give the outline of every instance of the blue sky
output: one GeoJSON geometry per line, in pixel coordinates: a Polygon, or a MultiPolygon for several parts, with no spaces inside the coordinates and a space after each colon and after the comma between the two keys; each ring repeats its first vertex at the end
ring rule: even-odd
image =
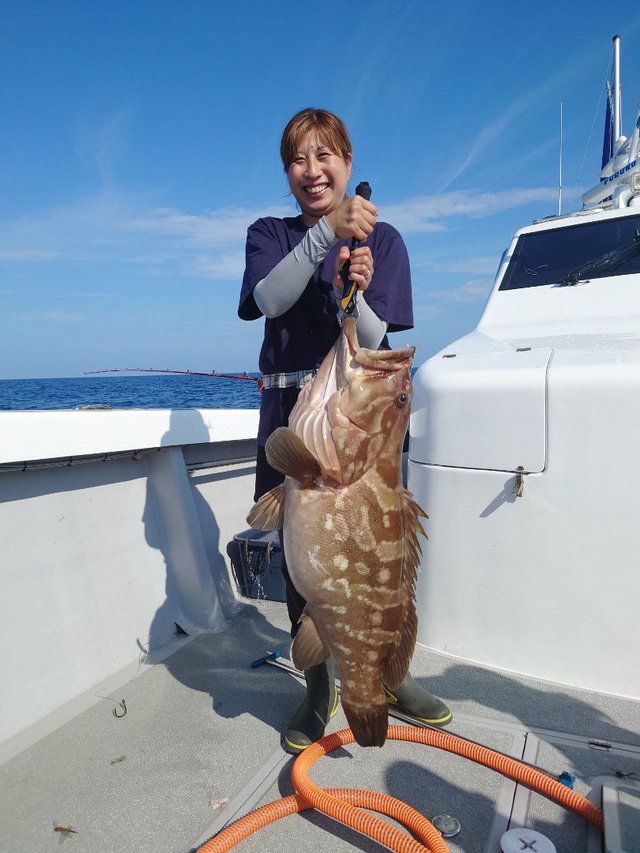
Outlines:
{"type": "Polygon", "coordinates": [[[623,133],[632,133],[640,90],[640,7],[634,2],[452,0],[448,1],[328,0],[316,5],[276,1],[231,4],[214,0],[4,0],[0,9],[3,48],[0,65],[0,378],[75,376],[94,369],[145,367],[200,370],[256,370],[263,321],[242,322],[236,314],[247,226],[259,216],[296,214],[278,156],[280,134],[288,118],[302,106],[335,110],[349,126],[354,147],[354,182],[369,180],[381,218],[394,224],[405,237],[413,269],[415,330],[392,336],[393,345],[416,344],[417,364],[474,327],[479,318],[502,252],[516,228],[557,211],[560,102],[564,112],[563,198],[565,211],[578,206],[580,194],[597,182],[601,155],[605,80],[611,59],[613,34],[622,36],[623,133]]]}

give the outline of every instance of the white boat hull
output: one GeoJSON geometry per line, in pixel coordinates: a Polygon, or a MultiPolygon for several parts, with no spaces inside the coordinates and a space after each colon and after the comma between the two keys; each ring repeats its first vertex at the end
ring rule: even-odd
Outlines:
{"type": "Polygon", "coordinates": [[[222,631],[227,617],[239,609],[225,546],[240,529],[252,504],[257,410],[113,411],[12,412],[0,414],[2,554],[0,577],[0,643],[4,651],[0,743],[10,746],[10,740],[106,680],[151,660],[156,661],[174,650],[178,627],[192,636],[205,631],[222,631]]]}

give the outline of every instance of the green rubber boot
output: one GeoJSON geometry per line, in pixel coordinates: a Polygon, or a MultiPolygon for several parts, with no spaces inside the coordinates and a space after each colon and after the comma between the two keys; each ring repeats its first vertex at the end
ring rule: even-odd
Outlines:
{"type": "Polygon", "coordinates": [[[305,678],[307,686],[307,693],[302,703],[296,711],[284,736],[284,742],[287,753],[297,755],[324,735],[325,728],[329,721],[337,712],[339,705],[339,699],[335,684],[335,662],[331,655],[327,660],[305,671],[305,678]]]}
{"type": "Polygon", "coordinates": [[[396,706],[405,713],[415,717],[428,724],[436,726],[444,726],[452,720],[452,714],[448,707],[438,698],[421,687],[414,681],[410,673],[408,672],[400,687],[393,691],[384,686],[388,704],[396,706]]]}

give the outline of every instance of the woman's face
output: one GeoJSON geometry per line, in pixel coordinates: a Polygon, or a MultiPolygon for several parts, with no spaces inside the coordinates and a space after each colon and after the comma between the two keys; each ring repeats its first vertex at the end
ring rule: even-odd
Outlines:
{"type": "Polygon", "coordinates": [[[323,216],[333,211],[344,199],[351,171],[352,157],[350,153],[345,159],[320,141],[316,133],[311,131],[303,138],[295,157],[288,170],[289,186],[300,207],[305,224],[312,226],[323,216]]]}

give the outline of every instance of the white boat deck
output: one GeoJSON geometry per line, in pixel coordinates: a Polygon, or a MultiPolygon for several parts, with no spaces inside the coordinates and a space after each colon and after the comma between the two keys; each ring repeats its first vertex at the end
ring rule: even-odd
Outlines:
{"type": "MultiPolygon", "coordinates": [[[[291,793],[290,769],[293,760],[280,746],[280,734],[304,692],[298,678],[269,664],[252,670],[249,663],[271,650],[289,653],[288,621],[284,604],[250,601],[222,633],[199,635],[161,663],[145,667],[130,681],[96,686],[92,705],[8,760],[0,768],[0,850],[13,853],[48,851],[105,853],[150,850],[184,853],[197,848],[227,823],[257,806],[291,793]]],[[[556,776],[565,771],[576,777],[575,790],[588,795],[593,777],[610,776],[640,780],[640,706],[636,702],[579,691],[473,667],[418,646],[412,666],[413,676],[425,687],[443,697],[454,711],[450,731],[535,764],[556,776]]],[[[600,850],[598,832],[592,834],[582,818],[465,759],[429,747],[389,740],[382,749],[362,749],[356,745],[338,750],[315,765],[310,776],[323,787],[357,787],[387,792],[405,801],[429,818],[446,812],[461,822],[461,833],[447,841],[450,851],[471,853],[500,850],[500,835],[510,826],[528,826],[547,835],[562,853],[600,850]]],[[[280,851],[295,845],[295,850],[378,851],[381,846],[320,814],[307,812],[274,823],[237,846],[238,851],[280,851]]],[[[347,727],[341,710],[327,731],[347,727]]]]}

